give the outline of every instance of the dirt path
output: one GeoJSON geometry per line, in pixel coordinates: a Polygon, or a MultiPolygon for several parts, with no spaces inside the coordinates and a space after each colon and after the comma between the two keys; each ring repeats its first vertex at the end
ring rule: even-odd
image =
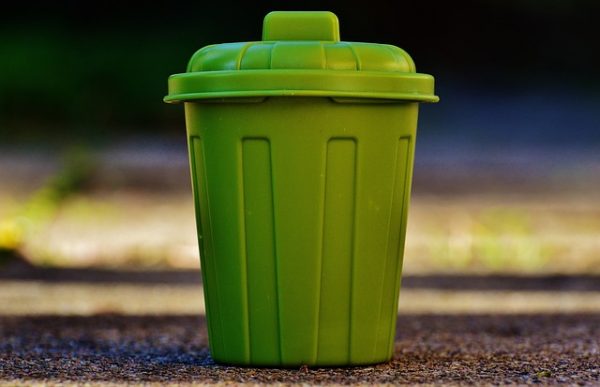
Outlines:
{"type": "Polygon", "coordinates": [[[41,316],[37,317],[0,317],[0,381],[51,382],[90,382],[137,383],[141,382],[188,383],[240,382],[251,383],[392,383],[396,384],[433,383],[573,383],[596,384],[600,382],[600,314],[577,314],[573,315],[454,315],[406,315],[399,317],[395,354],[393,362],[371,367],[323,369],[298,369],[288,370],[243,368],[215,365],[208,355],[205,322],[201,316],[139,316],[99,315],[91,317],[41,316]]]}

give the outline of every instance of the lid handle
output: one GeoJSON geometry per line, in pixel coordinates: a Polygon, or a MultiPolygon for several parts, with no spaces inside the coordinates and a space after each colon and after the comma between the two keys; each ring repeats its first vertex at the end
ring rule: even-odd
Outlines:
{"type": "Polygon", "coordinates": [[[338,18],[334,13],[326,11],[275,11],[267,14],[264,19],[262,41],[291,40],[340,41],[339,26],[338,18]]]}

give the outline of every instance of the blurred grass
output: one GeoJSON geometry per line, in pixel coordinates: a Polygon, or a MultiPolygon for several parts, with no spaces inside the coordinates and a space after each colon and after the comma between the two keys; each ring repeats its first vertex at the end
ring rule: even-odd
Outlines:
{"type": "MultiPolygon", "coordinates": [[[[566,194],[543,196],[539,195],[515,197],[482,196],[472,197],[442,197],[414,196],[410,210],[404,265],[406,273],[454,272],[459,273],[600,273],[600,202],[566,194]]],[[[111,193],[73,193],[63,200],[49,221],[43,216],[44,224],[30,229],[23,235],[19,250],[34,263],[55,266],[160,267],[198,268],[198,252],[195,232],[193,202],[189,193],[157,193],[138,191],[118,191],[111,193]]]]}
{"type": "Polygon", "coordinates": [[[437,270],[463,272],[562,273],[600,273],[600,204],[592,198],[584,198],[577,195],[562,194],[556,195],[538,195],[511,197],[415,198],[411,211],[407,236],[405,267],[407,271],[416,272],[437,270]]]}
{"type": "Polygon", "coordinates": [[[80,193],[73,195],[63,203],[51,222],[36,231],[20,249],[23,255],[35,264],[70,267],[97,266],[116,268],[122,267],[139,268],[149,268],[198,267],[198,254],[192,203],[188,195],[145,192],[119,192],[113,193],[91,194],[80,193]]]}
{"type": "Polygon", "coordinates": [[[21,204],[11,201],[12,206],[6,211],[0,219],[0,263],[21,249],[29,238],[53,219],[62,204],[68,197],[82,188],[90,178],[93,164],[89,154],[82,148],[74,147],[65,153],[64,160],[64,166],[61,171],[49,179],[44,186],[32,194],[30,198],[21,204]]]}

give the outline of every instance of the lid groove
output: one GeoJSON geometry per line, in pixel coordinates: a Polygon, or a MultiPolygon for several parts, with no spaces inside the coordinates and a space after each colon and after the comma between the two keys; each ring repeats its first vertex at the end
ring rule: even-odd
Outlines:
{"type": "Polygon", "coordinates": [[[356,67],[357,71],[362,71],[362,64],[360,58],[356,52],[356,51],[353,46],[353,45],[347,42],[342,42],[348,47],[349,47],[355,59],[356,63],[356,67]]]}
{"type": "Polygon", "coordinates": [[[243,46],[238,55],[237,61],[236,70],[240,70],[242,69],[241,66],[242,60],[244,56],[249,48],[250,47],[254,45],[254,42],[249,42],[243,46]]]}

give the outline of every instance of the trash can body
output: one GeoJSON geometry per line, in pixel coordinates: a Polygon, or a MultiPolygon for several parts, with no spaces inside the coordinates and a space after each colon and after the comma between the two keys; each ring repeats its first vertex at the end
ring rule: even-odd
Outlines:
{"type": "Polygon", "coordinates": [[[189,150],[198,226],[211,351],[216,361],[239,364],[295,366],[304,364],[313,365],[367,364],[386,361],[392,355],[413,158],[418,103],[374,103],[335,101],[329,98],[305,98],[273,97],[258,101],[208,103],[188,102],[185,107],[189,140],[189,150]]]}

